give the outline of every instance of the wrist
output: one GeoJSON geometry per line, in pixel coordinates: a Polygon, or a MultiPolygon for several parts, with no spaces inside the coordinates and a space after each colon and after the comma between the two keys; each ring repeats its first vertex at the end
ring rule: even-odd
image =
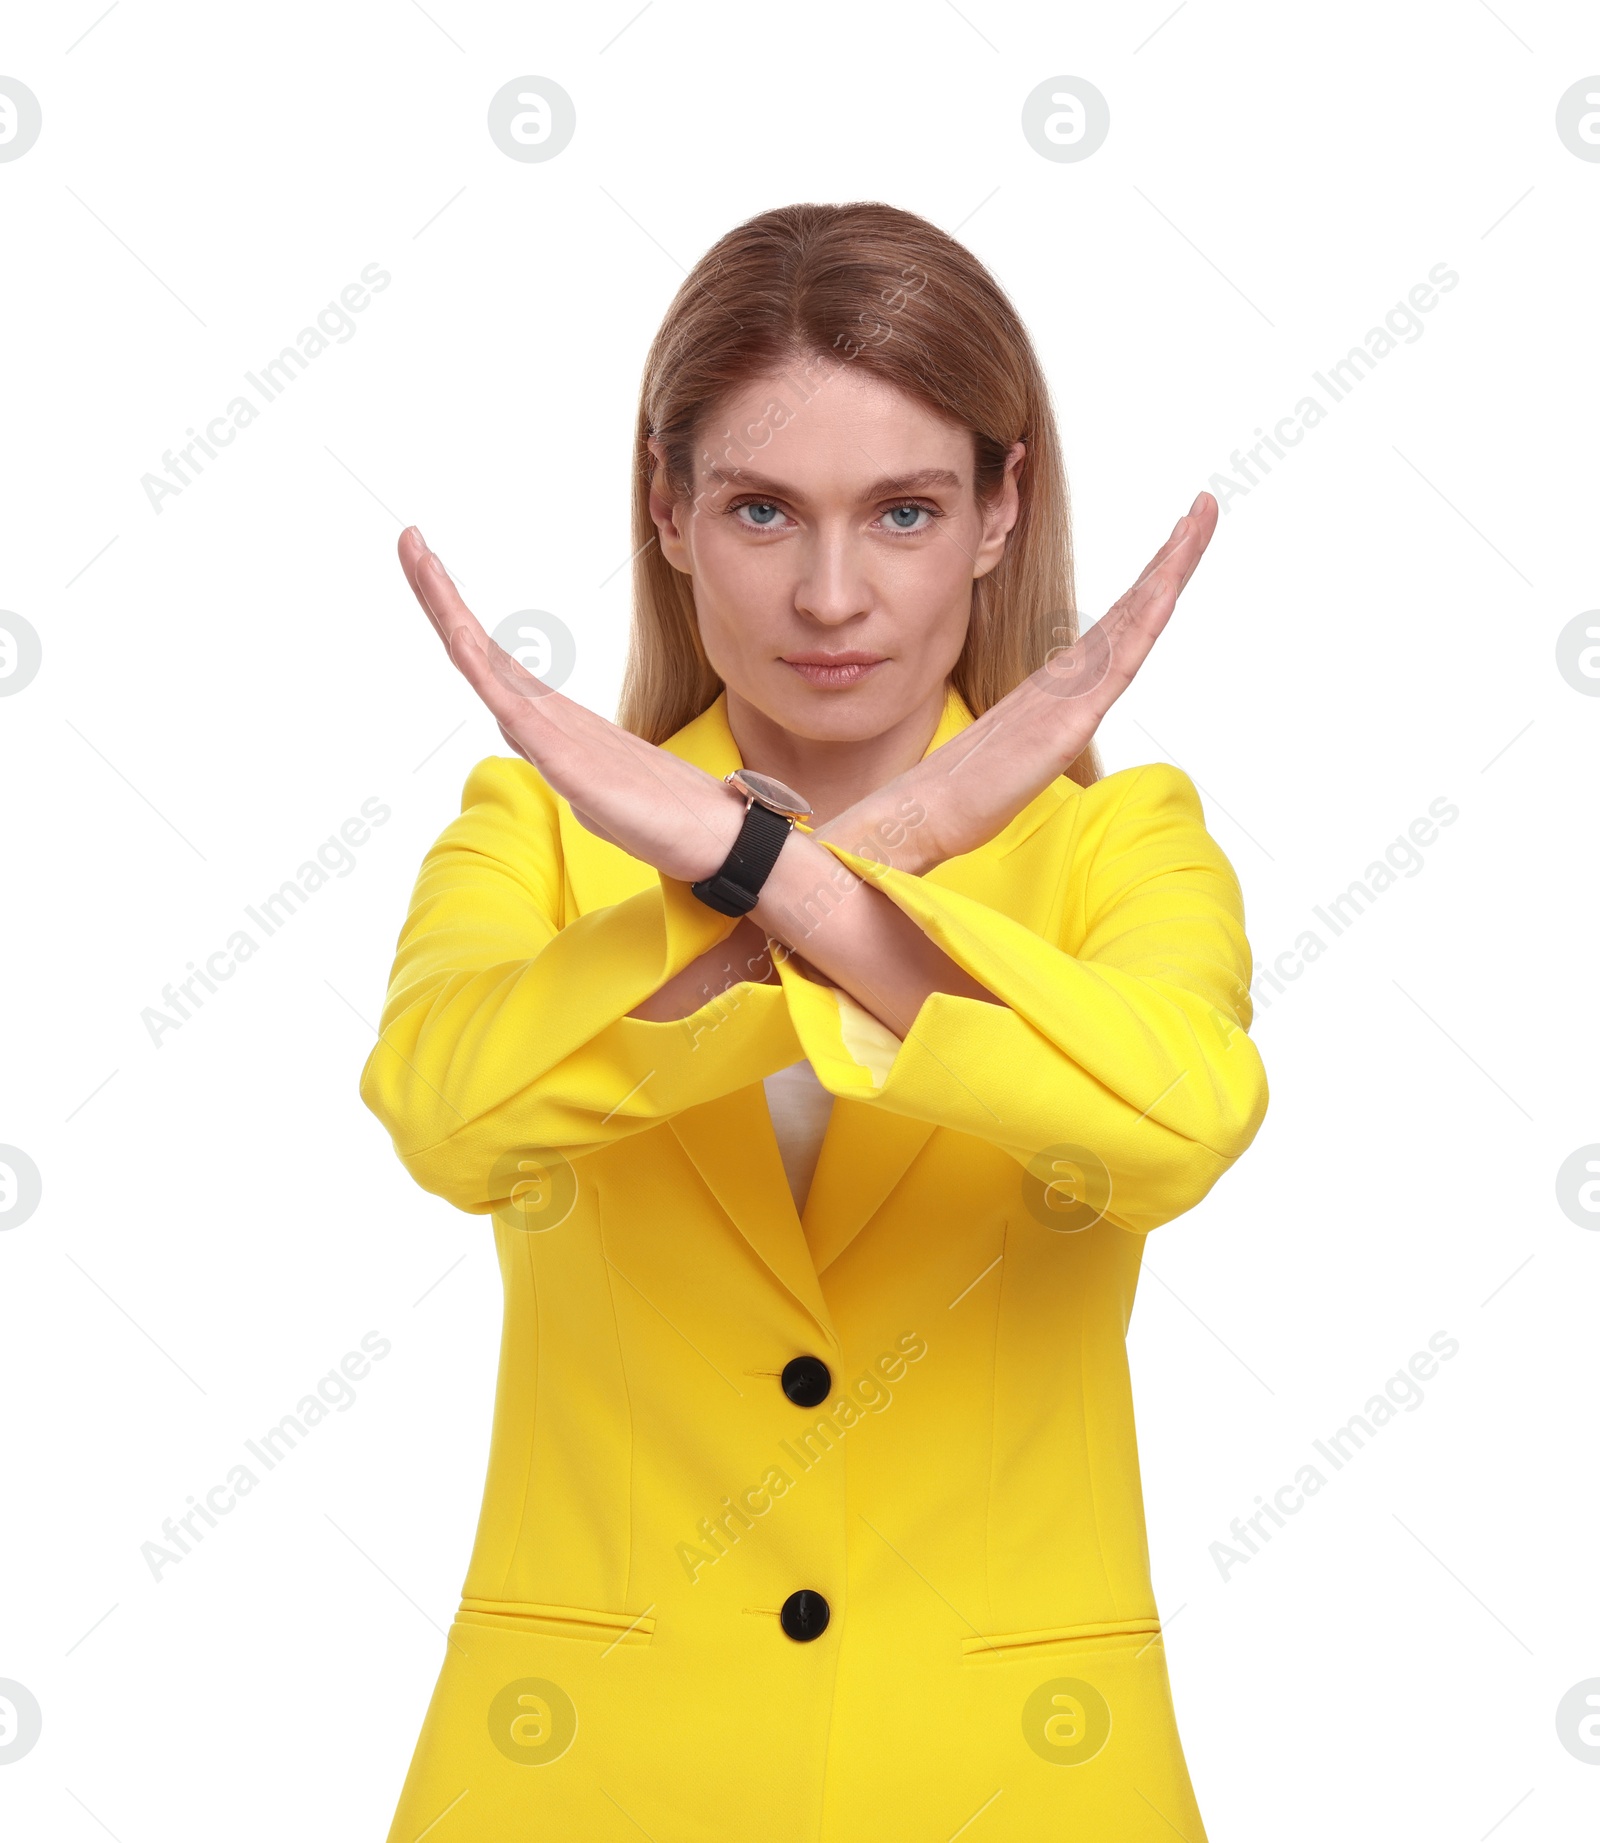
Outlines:
{"type": "Polygon", "coordinates": [[[923,784],[915,769],[860,801],[816,831],[815,836],[863,858],[919,877],[942,861],[927,805],[921,797],[923,784]]]}
{"type": "Polygon", "coordinates": [[[920,877],[942,860],[931,848],[934,842],[924,833],[906,828],[903,823],[893,823],[886,820],[876,825],[835,831],[830,829],[819,835],[841,849],[874,864],[920,877]]]}
{"type": "Polygon", "coordinates": [[[684,880],[690,882],[709,880],[721,869],[741,834],[745,815],[745,799],[725,783],[716,781],[708,788],[704,811],[696,815],[702,822],[701,836],[704,842],[697,850],[698,864],[684,880]]]}
{"type": "Polygon", "coordinates": [[[749,916],[766,934],[793,950],[836,908],[858,881],[855,874],[812,836],[792,828],[749,916]]]}
{"type": "Polygon", "coordinates": [[[721,855],[714,867],[692,880],[693,894],[709,906],[728,914],[747,915],[752,912],[783,850],[794,833],[796,818],[812,811],[803,797],[774,777],[741,767],[725,776],[722,811],[734,827],[730,838],[714,824],[709,829],[721,855]]]}

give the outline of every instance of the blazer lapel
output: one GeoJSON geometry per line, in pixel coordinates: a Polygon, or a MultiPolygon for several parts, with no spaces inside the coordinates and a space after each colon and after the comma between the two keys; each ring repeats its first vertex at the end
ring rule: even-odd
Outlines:
{"type": "Polygon", "coordinates": [[[669,1124],[713,1194],[755,1252],[835,1346],[838,1339],[788,1185],[762,1084],[757,1083],[671,1117],[669,1124]]]}
{"type": "Polygon", "coordinates": [[[859,1101],[836,1097],[802,1217],[802,1227],[816,1273],[820,1275],[834,1262],[887,1199],[933,1131],[932,1123],[888,1112],[859,1101]]]}

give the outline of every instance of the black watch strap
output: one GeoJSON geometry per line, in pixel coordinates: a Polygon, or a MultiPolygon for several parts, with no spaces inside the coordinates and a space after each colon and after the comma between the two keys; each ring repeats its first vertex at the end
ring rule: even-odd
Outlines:
{"type": "Polygon", "coordinates": [[[761,889],[775,863],[793,822],[753,800],[747,809],[741,831],[722,866],[711,878],[690,884],[693,895],[714,909],[726,915],[743,915],[756,905],[761,889]]]}

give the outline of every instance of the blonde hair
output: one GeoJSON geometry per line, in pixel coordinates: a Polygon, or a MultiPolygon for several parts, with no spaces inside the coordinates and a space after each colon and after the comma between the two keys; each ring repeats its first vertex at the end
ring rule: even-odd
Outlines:
{"type": "MultiPolygon", "coordinates": [[[[794,204],[756,215],[723,236],[686,276],[651,345],[643,373],[634,457],[634,613],[617,723],[657,745],[710,706],[722,687],[700,643],[691,580],[662,556],[649,508],[652,436],[663,446],[668,489],[681,502],[695,493],[694,459],[725,401],[749,382],[796,366],[852,363],[973,433],[976,499],[987,504],[1002,482],[1006,454],[1018,439],[1027,445],[1018,475],[1019,513],[1000,563],[973,583],[968,635],[950,678],[976,718],[1078,636],[1067,484],[1047,384],[1025,327],[1000,286],[973,254],[931,222],[884,203],[794,204]]],[[[1091,785],[1104,771],[1092,742],[1066,770],[1079,785],[1091,785]]],[[[722,432],[728,456],[760,445],[722,432]]]]}

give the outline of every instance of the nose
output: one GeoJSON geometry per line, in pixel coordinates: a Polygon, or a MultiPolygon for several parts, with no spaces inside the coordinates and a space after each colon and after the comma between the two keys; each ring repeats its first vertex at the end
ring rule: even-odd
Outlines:
{"type": "Polygon", "coordinates": [[[815,527],[804,539],[802,568],[795,592],[796,608],[824,626],[838,626],[871,610],[872,598],[861,542],[851,530],[831,521],[815,527]]]}

